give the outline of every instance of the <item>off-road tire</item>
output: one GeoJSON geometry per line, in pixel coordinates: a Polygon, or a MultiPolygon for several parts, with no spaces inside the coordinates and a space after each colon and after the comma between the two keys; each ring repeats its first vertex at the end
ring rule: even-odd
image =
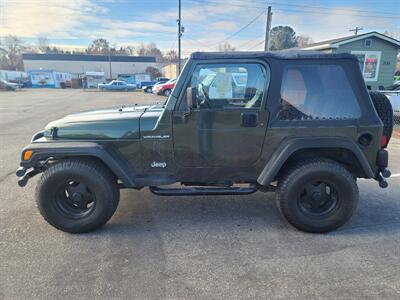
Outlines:
{"type": "Polygon", "coordinates": [[[379,92],[369,92],[370,96],[379,117],[383,123],[384,127],[383,131],[383,135],[389,138],[392,136],[393,126],[393,111],[391,103],[389,99],[383,93],[379,92]]]}
{"type": "Polygon", "coordinates": [[[357,206],[358,200],[358,188],[355,179],[348,170],[338,163],[334,161],[326,159],[313,159],[294,165],[285,172],[278,182],[278,186],[276,194],[278,207],[281,213],[291,225],[302,231],[313,233],[322,233],[334,230],[345,224],[351,217],[357,206]],[[320,181],[326,181],[333,185],[339,195],[337,203],[332,210],[323,215],[309,215],[302,210],[299,204],[299,193],[308,182],[312,182],[313,180],[320,181]]]}
{"type": "Polygon", "coordinates": [[[38,183],[36,189],[36,201],[39,211],[46,221],[58,229],[70,233],[79,233],[92,231],[104,225],[112,216],[117,208],[119,201],[119,190],[115,176],[103,165],[97,161],[86,159],[67,159],[55,163],[45,170],[38,183]],[[95,196],[95,204],[92,211],[88,215],[81,218],[73,218],[61,210],[56,200],[58,189],[63,182],[73,181],[75,180],[86,182],[95,196]]]}
{"type": "Polygon", "coordinates": [[[171,94],[171,89],[166,89],[165,91],[164,89],[163,95],[167,97],[171,94]]]}

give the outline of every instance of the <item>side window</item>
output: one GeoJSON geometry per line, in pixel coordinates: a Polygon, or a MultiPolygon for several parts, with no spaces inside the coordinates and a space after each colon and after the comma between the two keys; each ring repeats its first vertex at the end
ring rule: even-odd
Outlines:
{"type": "Polygon", "coordinates": [[[197,66],[192,77],[191,86],[194,90],[197,103],[199,108],[245,108],[249,109],[254,108],[259,108],[266,90],[267,83],[269,82],[269,74],[262,65],[258,64],[206,64],[197,66]]]}
{"type": "Polygon", "coordinates": [[[355,119],[360,117],[361,113],[357,99],[350,85],[343,68],[337,65],[297,65],[285,67],[283,74],[281,89],[281,102],[279,114],[279,120],[286,120],[343,119],[355,119]]]}

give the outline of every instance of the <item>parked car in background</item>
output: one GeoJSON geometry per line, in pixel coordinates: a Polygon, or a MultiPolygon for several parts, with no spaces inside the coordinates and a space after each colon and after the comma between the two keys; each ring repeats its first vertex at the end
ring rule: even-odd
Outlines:
{"type": "Polygon", "coordinates": [[[144,82],[148,82],[152,79],[151,78],[150,74],[144,73],[134,73],[132,74],[118,74],[117,80],[124,81],[128,83],[128,84],[132,84],[136,85],[137,88],[141,88],[141,87],[144,82]]]}
{"type": "Polygon", "coordinates": [[[104,83],[98,84],[98,88],[101,90],[112,90],[127,91],[131,91],[136,90],[136,85],[127,83],[124,81],[114,80],[108,83],[104,83]]]}
{"type": "Polygon", "coordinates": [[[400,117],[400,82],[397,82],[385,88],[385,89],[383,92],[389,99],[392,105],[393,111],[394,116],[398,118],[400,117]]]}
{"type": "Polygon", "coordinates": [[[170,80],[170,78],[162,77],[158,77],[157,79],[156,77],[156,82],[166,82],[170,80]]]}
{"type": "Polygon", "coordinates": [[[152,82],[144,83],[141,88],[142,88],[144,92],[149,93],[153,92],[152,91],[153,86],[162,84],[170,80],[167,78],[161,78],[161,80],[152,82]]]}
{"type": "Polygon", "coordinates": [[[3,90],[14,91],[19,87],[17,83],[13,83],[5,80],[4,79],[0,79],[0,89],[3,90]]]}
{"type": "Polygon", "coordinates": [[[164,83],[154,85],[152,91],[154,94],[167,96],[168,97],[171,93],[175,85],[176,81],[176,79],[172,79],[164,83]]]}
{"type": "Polygon", "coordinates": [[[389,99],[392,105],[393,111],[394,116],[398,118],[400,117],[400,89],[398,92],[394,93],[389,93],[391,94],[386,93],[386,95],[389,99]]]}
{"type": "Polygon", "coordinates": [[[395,83],[385,88],[385,91],[400,91],[400,82],[396,82],[398,83],[395,83]]]}

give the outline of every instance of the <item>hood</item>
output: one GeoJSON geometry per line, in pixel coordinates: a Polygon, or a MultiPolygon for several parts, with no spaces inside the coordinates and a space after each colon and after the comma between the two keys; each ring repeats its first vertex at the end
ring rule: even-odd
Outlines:
{"type": "Polygon", "coordinates": [[[63,139],[135,139],[140,137],[140,118],[144,112],[150,108],[149,106],[135,106],[95,110],[69,115],[61,119],[49,123],[46,127],[46,136],[51,136],[50,131],[53,131],[56,138],[63,139]]]}

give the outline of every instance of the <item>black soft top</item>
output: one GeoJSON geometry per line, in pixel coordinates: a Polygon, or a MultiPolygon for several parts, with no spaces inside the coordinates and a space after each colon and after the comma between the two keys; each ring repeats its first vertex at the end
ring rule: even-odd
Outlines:
{"type": "Polygon", "coordinates": [[[211,59],[219,59],[242,58],[244,59],[249,58],[272,58],[285,60],[308,59],[357,59],[354,55],[347,53],[325,53],[317,51],[303,50],[282,50],[280,51],[245,51],[223,52],[195,52],[190,55],[192,59],[206,60],[211,59]]]}

